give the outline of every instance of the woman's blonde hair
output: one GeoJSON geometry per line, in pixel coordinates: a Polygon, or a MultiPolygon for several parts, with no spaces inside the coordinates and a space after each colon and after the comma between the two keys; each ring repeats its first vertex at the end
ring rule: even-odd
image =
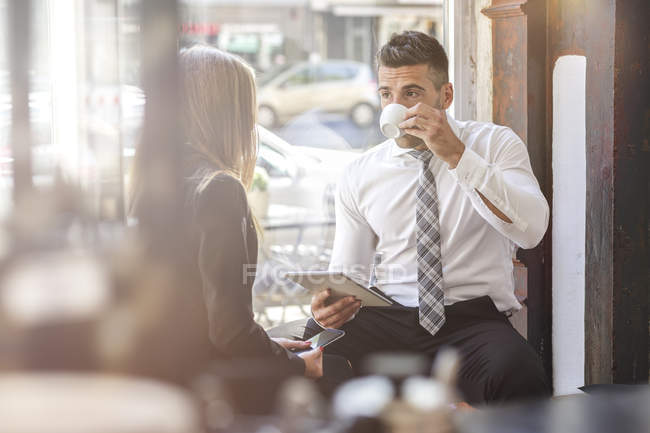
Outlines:
{"type": "MultiPolygon", "coordinates": [[[[252,184],[257,155],[256,111],[257,107],[254,74],[254,70],[238,57],[206,45],[196,45],[190,48],[182,50],[179,56],[181,76],[181,89],[182,101],[180,113],[183,133],[182,140],[182,153],[190,152],[202,159],[211,163],[215,170],[202,171],[195,193],[200,193],[216,175],[225,173],[240,181],[248,192],[252,184]]],[[[138,154],[133,166],[130,210],[133,215],[136,209],[141,187],[143,173],[139,173],[138,154]]]]}
{"type": "Polygon", "coordinates": [[[248,191],[252,183],[257,156],[256,111],[257,107],[254,74],[253,69],[237,57],[209,46],[198,45],[182,51],[180,56],[183,102],[181,117],[185,143],[201,156],[213,164],[217,170],[205,176],[199,184],[197,193],[207,185],[214,176],[221,173],[226,173],[238,179],[248,191]]]}

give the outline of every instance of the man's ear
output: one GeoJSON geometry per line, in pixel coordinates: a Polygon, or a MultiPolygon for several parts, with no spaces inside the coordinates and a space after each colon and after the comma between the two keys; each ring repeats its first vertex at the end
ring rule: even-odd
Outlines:
{"type": "Polygon", "coordinates": [[[444,111],[451,105],[453,101],[454,91],[452,83],[448,82],[442,86],[440,90],[441,106],[444,111]]]}

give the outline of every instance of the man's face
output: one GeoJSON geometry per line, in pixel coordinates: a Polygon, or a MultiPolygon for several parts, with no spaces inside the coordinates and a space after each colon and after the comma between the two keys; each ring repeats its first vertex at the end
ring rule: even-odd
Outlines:
{"type": "MultiPolygon", "coordinates": [[[[440,90],[436,90],[431,78],[431,72],[427,64],[420,64],[393,68],[380,66],[378,70],[378,90],[382,109],[387,105],[394,103],[400,104],[410,108],[418,103],[422,103],[438,109],[446,109],[451,102],[447,93],[449,84],[443,85],[440,90]]],[[[422,140],[414,136],[408,134],[396,139],[398,146],[409,148],[420,147],[424,144],[422,140]]]]}

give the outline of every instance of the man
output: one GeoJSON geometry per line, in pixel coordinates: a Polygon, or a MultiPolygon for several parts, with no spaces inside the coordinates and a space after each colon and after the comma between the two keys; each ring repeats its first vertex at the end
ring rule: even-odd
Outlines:
{"type": "Polygon", "coordinates": [[[382,107],[395,102],[408,107],[407,118],[399,125],[406,135],[383,143],[368,151],[346,169],[339,183],[336,204],[336,232],[330,269],[348,271],[361,268],[367,273],[376,251],[382,253],[383,261],[377,270],[378,287],[400,304],[392,307],[364,308],[352,297],[328,304],[326,291],[312,298],[312,314],[318,325],[346,330],[346,336],[325,350],[347,357],[356,370],[365,355],[382,351],[415,351],[433,357],[442,346],[455,346],[461,353],[459,388],[469,403],[504,401],[549,395],[550,391],[537,354],[508,322],[505,313],[521,308],[514,295],[512,258],[516,247],[533,248],[540,242],[547,228],[549,212],[547,203],[532,172],[526,146],[511,129],[489,123],[457,121],[445,114],[453,99],[453,88],[448,79],[448,61],[444,50],[436,40],[422,33],[409,31],[394,36],[377,54],[379,91],[382,107]]]}

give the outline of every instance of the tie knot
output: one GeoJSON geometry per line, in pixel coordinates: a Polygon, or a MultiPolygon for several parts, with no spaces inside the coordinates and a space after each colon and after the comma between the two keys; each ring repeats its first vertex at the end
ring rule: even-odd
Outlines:
{"type": "Polygon", "coordinates": [[[418,159],[423,162],[423,165],[427,166],[429,162],[433,156],[432,152],[428,150],[415,150],[408,153],[416,159],[418,159]]]}

